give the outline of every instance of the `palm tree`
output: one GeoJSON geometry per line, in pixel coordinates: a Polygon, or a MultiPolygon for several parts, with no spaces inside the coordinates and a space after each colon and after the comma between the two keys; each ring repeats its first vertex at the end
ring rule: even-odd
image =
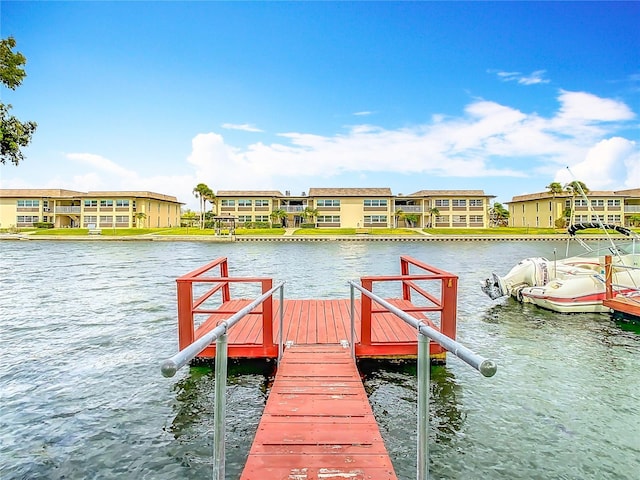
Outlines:
{"type": "Polygon", "coordinates": [[[144,220],[147,218],[146,213],[142,212],[136,212],[134,216],[136,220],[137,227],[140,228],[141,228],[141,224],[144,225],[144,220]]]}
{"type": "Polygon", "coordinates": [[[204,228],[204,213],[207,201],[212,198],[216,198],[213,192],[205,183],[199,183],[193,190],[194,196],[200,200],[200,229],[204,228]]]}
{"type": "Polygon", "coordinates": [[[394,227],[397,228],[398,226],[398,221],[401,219],[405,218],[404,216],[404,212],[402,209],[398,208],[395,212],[394,215],[394,219],[395,223],[394,227]]]}
{"type": "Polygon", "coordinates": [[[304,215],[305,220],[313,220],[319,214],[318,210],[307,206],[303,212],[303,217],[304,215]]]}
{"type": "Polygon", "coordinates": [[[440,212],[438,208],[434,207],[429,210],[430,220],[429,226],[432,227],[434,223],[434,217],[436,217],[440,215],[440,212]]]}
{"type": "Polygon", "coordinates": [[[586,197],[586,194],[589,193],[589,189],[587,187],[583,182],[579,181],[573,181],[565,185],[564,190],[571,194],[571,203],[570,207],[569,225],[572,225],[574,223],[575,203],[575,197],[578,195],[582,195],[586,197]]]}
{"type": "Polygon", "coordinates": [[[282,225],[282,220],[288,216],[287,212],[285,210],[281,209],[276,209],[271,212],[270,217],[272,221],[272,224],[279,220],[282,225]]]}
{"type": "Polygon", "coordinates": [[[548,185],[544,188],[547,188],[548,192],[552,194],[554,198],[558,194],[562,193],[563,189],[562,185],[558,182],[553,182],[548,185]]]}

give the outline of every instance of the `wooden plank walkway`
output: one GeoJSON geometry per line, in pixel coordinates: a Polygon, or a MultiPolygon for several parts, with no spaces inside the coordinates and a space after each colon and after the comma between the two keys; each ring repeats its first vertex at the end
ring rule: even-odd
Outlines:
{"type": "MultiPolygon", "coordinates": [[[[350,342],[350,312],[351,308],[350,299],[312,300],[285,300],[283,323],[284,343],[291,342],[296,345],[313,344],[337,344],[344,340],[350,342]]],[[[372,346],[360,347],[361,300],[355,300],[355,343],[358,357],[385,357],[394,358],[415,356],[417,352],[417,331],[390,312],[372,314],[371,329],[372,346]]],[[[229,358],[273,358],[277,356],[277,350],[264,348],[262,344],[263,335],[261,311],[260,307],[235,324],[228,334],[229,358]]],[[[251,302],[245,299],[238,299],[225,302],[218,312],[211,315],[194,331],[196,339],[213,329],[216,325],[251,302]]],[[[279,334],[280,302],[273,300],[273,339],[277,344],[279,334]]],[[[400,299],[388,299],[388,301],[401,309],[411,310],[414,306],[411,302],[400,299]]],[[[198,356],[206,358],[215,356],[215,346],[210,346],[198,356]]],[[[437,328],[420,312],[411,313],[437,328]]],[[[432,354],[440,347],[436,344],[432,343],[432,354]]]]}
{"type": "MultiPolygon", "coordinates": [[[[397,478],[385,447],[356,366],[349,350],[338,345],[296,345],[286,349],[279,368],[242,475],[240,480],[262,480],[275,479],[314,480],[318,479],[380,480],[397,478]]],[[[290,305],[293,310],[301,312],[305,309],[312,315],[312,303],[298,303],[290,305]]],[[[311,338],[327,329],[320,326],[303,333],[296,329],[296,335],[309,334],[311,338]]]]}

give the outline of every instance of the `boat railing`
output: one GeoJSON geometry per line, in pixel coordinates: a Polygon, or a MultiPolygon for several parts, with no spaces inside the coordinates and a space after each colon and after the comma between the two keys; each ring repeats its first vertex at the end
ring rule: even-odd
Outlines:
{"type": "MultiPolygon", "coordinates": [[[[280,290],[280,305],[283,305],[284,287],[285,282],[280,282],[227,319],[221,322],[212,330],[182,349],[176,354],[162,364],[161,368],[162,374],[166,377],[172,377],[181,368],[192,360],[214,341],[216,346],[215,357],[215,367],[214,430],[213,463],[213,479],[224,480],[225,476],[225,432],[226,410],[226,388],[228,357],[228,341],[227,332],[242,319],[264,302],[271,301],[274,292],[280,290]]],[[[278,348],[278,362],[281,358],[283,349],[283,309],[280,307],[280,321],[278,348]]],[[[212,262],[215,266],[223,263],[212,262]]],[[[271,317],[268,323],[272,324],[271,317]]]]}
{"type": "MultiPolygon", "coordinates": [[[[424,321],[411,315],[371,292],[370,290],[352,281],[348,281],[351,288],[351,344],[354,344],[355,322],[354,305],[355,289],[362,293],[362,301],[366,298],[377,303],[416,329],[418,338],[417,375],[418,380],[417,441],[417,480],[428,480],[428,467],[429,461],[428,448],[430,373],[429,338],[478,371],[485,377],[491,377],[496,373],[497,367],[496,363],[477,354],[455,340],[438,331],[424,321]]],[[[404,280],[407,284],[411,280],[404,280]]]]}

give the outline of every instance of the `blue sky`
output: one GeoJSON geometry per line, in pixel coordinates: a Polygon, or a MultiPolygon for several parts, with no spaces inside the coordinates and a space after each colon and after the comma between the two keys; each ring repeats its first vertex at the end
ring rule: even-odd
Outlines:
{"type": "Polygon", "coordinates": [[[189,208],[198,209],[192,187],[201,182],[216,190],[276,189],[296,194],[314,187],[390,187],[395,194],[408,194],[425,189],[480,189],[506,203],[515,195],[543,191],[551,181],[583,180],[592,191],[640,187],[640,2],[586,2],[0,2],[1,37],[14,36],[27,61],[27,79],[16,91],[2,90],[2,98],[22,120],[34,120],[40,125],[21,165],[0,165],[1,188],[64,188],[78,190],[147,190],[174,195],[189,208]]]}

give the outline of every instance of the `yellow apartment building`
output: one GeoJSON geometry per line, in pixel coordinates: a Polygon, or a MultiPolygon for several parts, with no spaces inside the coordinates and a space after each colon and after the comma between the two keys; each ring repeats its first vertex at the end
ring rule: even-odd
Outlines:
{"type": "Polygon", "coordinates": [[[586,199],[579,195],[572,195],[566,192],[555,194],[544,192],[515,196],[508,202],[509,208],[509,226],[516,227],[556,227],[556,221],[560,219],[573,224],[594,222],[600,219],[603,223],[624,226],[632,226],[634,219],[640,216],[640,188],[626,190],[612,191],[589,191],[586,199]]]}
{"type": "Polygon", "coordinates": [[[181,205],[175,197],[152,192],[136,191],[98,191],[82,192],[60,189],[0,189],[0,228],[19,227],[31,227],[37,223],[50,223],[56,228],[130,228],[138,226],[152,228],[180,226],[181,205]]]}
{"type": "Polygon", "coordinates": [[[487,195],[481,190],[424,190],[408,195],[393,195],[390,188],[313,188],[294,196],[289,190],[283,194],[279,191],[218,191],[214,201],[218,215],[235,217],[239,225],[249,222],[270,222],[272,212],[279,210],[286,213],[283,223],[289,227],[297,227],[306,222],[313,222],[318,228],[391,228],[395,226],[423,228],[431,226],[443,227],[483,228],[488,226],[490,200],[495,196],[487,195]],[[318,214],[311,219],[304,216],[307,209],[315,210],[318,214]]]}

